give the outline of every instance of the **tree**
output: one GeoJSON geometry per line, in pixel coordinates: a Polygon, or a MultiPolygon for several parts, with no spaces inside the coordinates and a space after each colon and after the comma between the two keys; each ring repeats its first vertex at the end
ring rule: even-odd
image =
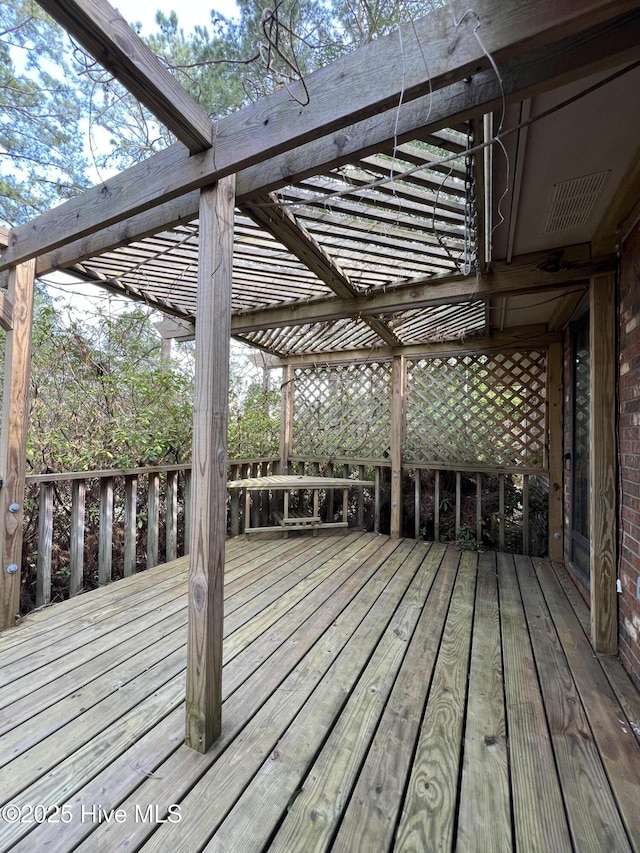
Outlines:
{"type": "Polygon", "coordinates": [[[20,224],[88,186],[82,140],[81,123],[83,101],[72,82],[73,77],[67,60],[66,35],[40,8],[33,0],[14,0],[0,4],[0,221],[10,227],[20,224]]]}

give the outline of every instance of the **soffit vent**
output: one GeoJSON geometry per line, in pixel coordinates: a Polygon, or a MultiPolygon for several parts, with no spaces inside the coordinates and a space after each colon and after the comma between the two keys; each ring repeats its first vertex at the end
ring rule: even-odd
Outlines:
{"type": "Polygon", "coordinates": [[[607,170],[555,184],[550,205],[548,210],[544,233],[562,231],[576,228],[586,224],[591,216],[609,175],[611,171],[607,170]]]}

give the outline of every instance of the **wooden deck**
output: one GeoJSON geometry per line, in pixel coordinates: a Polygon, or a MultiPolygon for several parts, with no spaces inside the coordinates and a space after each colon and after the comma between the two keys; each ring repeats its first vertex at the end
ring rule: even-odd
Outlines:
{"type": "Polygon", "coordinates": [[[227,554],[223,733],[205,756],[183,746],[187,569],[182,559],[33,615],[0,638],[0,802],[13,807],[0,809],[0,849],[30,851],[238,851],[447,851],[640,851],[640,699],[615,659],[594,657],[583,629],[588,614],[581,601],[545,560],[490,554],[460,553],[455,548],[352,532],[346,536],[229,542],[227,554]],[[44,824],[38,806],[56,807],[44,824]]]}

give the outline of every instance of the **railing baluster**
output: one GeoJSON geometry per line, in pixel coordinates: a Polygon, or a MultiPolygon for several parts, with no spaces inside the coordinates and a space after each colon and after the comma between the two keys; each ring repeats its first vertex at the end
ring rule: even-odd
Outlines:
{"type": "MultiPolygon", "coordinates": [[[[239,509],[240,489],[230,489],[230,531],[232,536],[236,536],[239,535],[239,509]]],[[[232,465],[230,469],[231,480],[235,480],[239,479],[239,465],[232,465]]]]}
{"type": "Polygon", "coordinates": [[[53,535],[53,507],[54,485],[50,482],[40,483],[39,498],[39,518],[36,594],[36,608],[49,604],[51,597],[52,547],[53,535]]]}
{"type": "Polygon", "coordinates": [[[479,472],[476,473],[476,539],[478,546],[482,543],[482,485],[482,474],[479,472]]]}
{"type": "Polygon", "coordinates": [[[166,477],[166,519],[165,558],[167,562],[177,559],[177,497],[178,475],[178,471],[168,471],[166,477]]]}
{"type": "Polygon", "coordinates": [[[380,533],[381,495],[381,470],[380,466],[376,466],[375,471],[375,487],[374,510],[374,530],[376,533],[380,533]]]}
{"type": "Polygon", "coordinates": [[[456,470],[456,485],[455,508],[455,535],[457,540],[459,538],[461,525],[461,499],[462,495],[461,484],[461,472],[456,470]]]}
{"type": "Polygon", "coordinates": [[[434,539],[436,542],[440,542],[440,471],[435,469],[434,476],[434,539]]]}
{"type": "Polygon", "coordinates": [[[498,476],[499,484],[499,550],[504,552],[505,548],[505,475],[501,472],[498,476]]]}
{"type": "Polygon", "coordinates": [[[420,539],[420,517],[421,495],[421,474],[419,468],[414,468],[414,537],[416,540],[420,539]]]}
{"type": "Polygon", "coordinates": [[[147,539],[147,568],[152,568],[158,564],[159,542],[159,473],[153,472],[149,474],[148,485],[148,516],[147,539]]]}
{"type": "MultiPolygon", "coordinates": [[[[357,524],[361,530],[364,526],[364,487],[358,487],[358,507],[357,524]]],[[[358,477],[361,481],[365,479],[365,465],[360,465],[358,469],[358,477]]]]}
{"type": "Polygon", "coordinates": [[[184,489],[184,554],[187,555],[190,553],[191,519],[191,485],[192,481],[191,470],[185,470],[184,489]]]}
{"type": "Polygon", "coordinates": [[[114,482],[112,477],[105,477],[100,480],[99,540],[98,575],[98,585],[105,585],[111,581],[112,575],[113,529],[113,516],[114,482]]]}
{"type": "Polygon", "coordinates": [[[123,572],[125,577],[133,575],[136,570],[136,543],[137,521],[137,477],[133,475],[125,477],[125,520],[124,543],[124,563],[123,572]]]}
{"type": "Polygon", "coordinates": [[[84,585],[83,578],[84,538],[85,526],[85,512],[86,482],[83,478],[72,481],[71,537],[70,542],[70,581],[69,596],[73,597],[82,591],[84,585]]]}
{"type": "Polygon", "coordinates": [[[529,475],[524,473],[523,478],[523,555],[529,555],[530,548],[529,523],[529,475]]]}

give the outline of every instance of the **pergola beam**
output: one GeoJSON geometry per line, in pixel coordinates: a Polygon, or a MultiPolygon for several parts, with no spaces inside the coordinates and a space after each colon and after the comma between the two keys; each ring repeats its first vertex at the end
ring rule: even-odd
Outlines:
{"type": "MultiPolygon", "coordinates": [[[[340,298],[348,300],[357,295],[357,290],[340,266],[317,242],[302,224],[298,222],[288,209],[279,205],[270,195],[264,194],[241,206],[242,210],[248,214],[256,223],[280,242],[340,298]]],[[[385,321],[377,318],[366,318],[366,322],[387,345],[398,346],[402,343],[391,330],[385,321]]]]}
{"type": "Polygon", "coordinates": [[[132,29],[124,18],[105,0],[38,0],[40,6],[60,24],[93,57],[112,74],[184,144],[191,153],[202,151],[213,146],[215,127],[210,118],[132,29]]]}
{"type": "MultiPolygon", "coordinates": [[[[367,363],[392,360],[395,356],[404,356],[414,358],[468,354],[490,353],[512,349],[546,349],[550,344],[562,341],[562,332],[548,332],[544,323],[510,328],[502,332],[493,333],[489,336],[471,336],[454,340],[428,342],[396,348],[390,347],[382,347],[374,349],[370,347],[332,352],[311,352],[294,355],[280,359],[284,364],[296,367],[317,365],[367,363]]],[[[247,341],[249,346],[254,346],[251,341],[247,341]]]]}
{"type": "MultiPolygon", "coordinates": [[[[349,139],[344,129],[348,126],[411,101],[436,90],[470,77],[471,81],[458,87],[459,103],[450,101],[448,89],[436,118],[431,114],[423,132],[430,132],[457,117],[466,117],[481,104],[487,110],[503,93],[495,78],[488,97],[478,90],[478,77],[489,67],[488,52],[495,63],[505,63],[500,73],[505,93],[533,86],[531,79],[558,79],[565,71],[556,72],[558,42],[597,26],[586,54],[583,39],[576,44],[574,67],[597,67],[599,61],[638,55],[639,47],[628,31],[640,22],[638,11],[619,34],[619,45],[610,42],[607,26],[616,16],[635,12],[635,0],[586,0],[580,4],[537,0],[505,9],[493,0],[479,0],[473,13],[457,26],[449,6],[357,50],[306,79],[218,121],[214,148],[189,157],[181,145],[159,153],[12,232],[0,269],[43,253],[214,181],[223,175],[245,169],[331,133],[334,162],[340,158],[349,139]],[[524,75],[515,82],[510,80],[509,61],[522,58],[524,75]],[[540,65],[545,46],[549,46],[547,61],[553,63],[551,72],[534,71],[531,64],[540,65]],[[349,83],[349,99],[337,99],[334,92],[342,90],[346,79],[349,83]],[[479,20],[483,28],[481,41],[473,36],[479,20]],[[379,75],[379,68],[398,69],[396,74],[379,75]],[[397,61],[401,49],[404,62],[397,61]]],[[[305,159],[304,168],[317,170],[317,164],[305,159]]],[[[424,112],[413,125],[418,128],[426,121],[424,112]]],[[[365,151],[367,142],[359,139],[359,151],[365,151]]],[[[267,165],[264,180],[272,170],[272,163],[267,165]]],[[[492,69],[483,80],[495,77],[492,69]]]]}
{"type": "Polygon", "coordinates": [[[327,322],[346,317],[368,317],[435,306],[565,289],[587,281],[596,272],[605,272],[615,267],[615,258],[606,258],[596,262],[571,263],[555,272],[541,268],[546,260],[557,259],[557,252],[540,254],[509,265],[502,262],[495,263],[491,271],[481,276],[453,274],[433,277],[396,285],[389,285],[379,292],[350,298],[320,299],[235,314],[232,319],[232,334],[241,334],[252,331],[294,326],[317,322],[327,322]]]}

